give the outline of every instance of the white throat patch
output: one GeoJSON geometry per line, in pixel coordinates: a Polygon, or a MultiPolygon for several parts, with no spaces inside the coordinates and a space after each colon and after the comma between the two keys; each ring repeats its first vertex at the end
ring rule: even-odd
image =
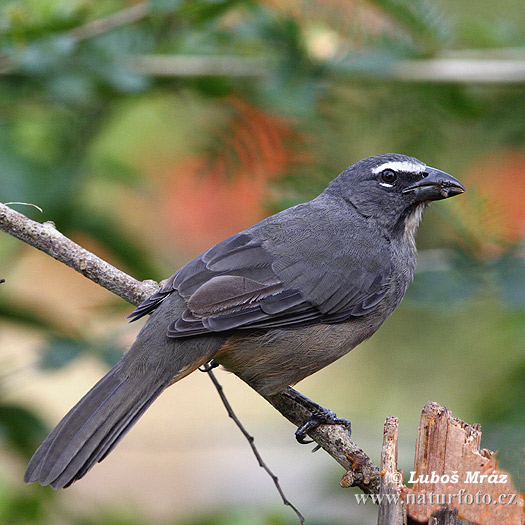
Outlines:
{"type": "Polygon", "coordinates": [[[410,161],[388,161],[373,169],[371,173],[377,174],[387,169],[390,169],[394,171],[398,171],[410,173],[420,173],[425,170],[426,166],[421,164],[410,161]]]}
{"type": "Polygon", "coordinates": [[[415,209],[406,219],[404,235],[407,237],[413,242],[414,236],[417,228],[421,220],[423,212],[426,206],[422,204],[415,208],[415,209]]]}

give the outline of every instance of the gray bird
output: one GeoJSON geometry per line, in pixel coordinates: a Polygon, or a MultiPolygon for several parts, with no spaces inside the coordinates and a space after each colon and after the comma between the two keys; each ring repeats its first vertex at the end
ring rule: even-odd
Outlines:
{"type": "MultiPolygon", "coordinates": [[[[366,158],[346,169],[315,199],[280,212],[221,242],[187,264],[167,280],[160,290],[143,302],[130,316],[133,320],[152,314],[129,351],[67,414],[36,451],[27,468],[24,480],[63,489],[83,477],[92,466],[107,456],[164,389],[212,360],[233,372],[261,394],[270,395],[286,391],[297,393],[297,401],[308,400],[289,387],[340,358],[373,334],[400,303],[413,276],[416,259],[414,236],[424,209],[429,202],[462,193],[466,190],[458,180],[411,157],[398,154],[388,154],[366,158]]],[[[327,410],[324,418],[319,412],[297,432],[298,439],[303,442],[306,432],[321,422],[342,422],[327,410]]]]}

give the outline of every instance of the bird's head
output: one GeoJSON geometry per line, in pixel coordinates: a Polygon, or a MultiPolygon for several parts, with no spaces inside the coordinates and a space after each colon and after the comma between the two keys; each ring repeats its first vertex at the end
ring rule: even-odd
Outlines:
{"type": "Polygon", "coordinates": [[[429,202],[450,197],[464,192],[465,188],[457,179],[442,171],[432,168],[415,158],[399,154],[385,154],[366,158],[349,167],[329,185],[328,191],[336,194],[354,207],[359,213],[391,231],[404,231],[408,228],[413,232],[418,225],[423,209],[429,202]]]}

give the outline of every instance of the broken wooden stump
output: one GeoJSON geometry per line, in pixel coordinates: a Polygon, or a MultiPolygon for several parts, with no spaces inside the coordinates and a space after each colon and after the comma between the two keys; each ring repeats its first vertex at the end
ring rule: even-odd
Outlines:
{"type": "Polygon", "coordinates": [[[422,412],[416,445],[414,469],[410,474],[409,483],[413,483],[411,488],[404,486],[397,468],[397,420],[388,417],[385,426],[381,472],[382,476],[380,494],[379,525],[400,525],[404,524],[461,525],[473,524],[486,525],[522,525],[524,521],[524,500],[522,495],[518,494],[509,474],[499,469],[494,453],[485,449],[480,449],[481,431],[479,425],[470,425],[452,415],[449,410],[435,403],[427,403],[422,412]],[[386,497],[396,493],[400,498],[386,497]]]}
{"type": "Polygon", "coordinates": [[[403,484],[403,473],[397,470],[397,458],[398,452],[397,448],[398,434],[398,419],[394,417],[388,417],[385,422],[381,462],[381,474],[380,493],[382,496],[379,506],[378,524],[401,525],[406,525],[407,521],[406,508],[406,502],[402,496],[403,491],[405,488],[403,484]],[[395,496],[389,498],[388,495],[395,496]]]}

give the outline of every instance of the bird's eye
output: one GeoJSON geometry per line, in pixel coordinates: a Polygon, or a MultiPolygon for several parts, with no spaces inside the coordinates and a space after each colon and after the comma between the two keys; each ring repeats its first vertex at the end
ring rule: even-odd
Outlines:
{"type": "Polygon", "coordinates": [[[381,174],[381,179],[386,183],[390,184],[394,183],[397,178],[397,173],[394,171],[390,169],[385,169],[381,174]]]}

